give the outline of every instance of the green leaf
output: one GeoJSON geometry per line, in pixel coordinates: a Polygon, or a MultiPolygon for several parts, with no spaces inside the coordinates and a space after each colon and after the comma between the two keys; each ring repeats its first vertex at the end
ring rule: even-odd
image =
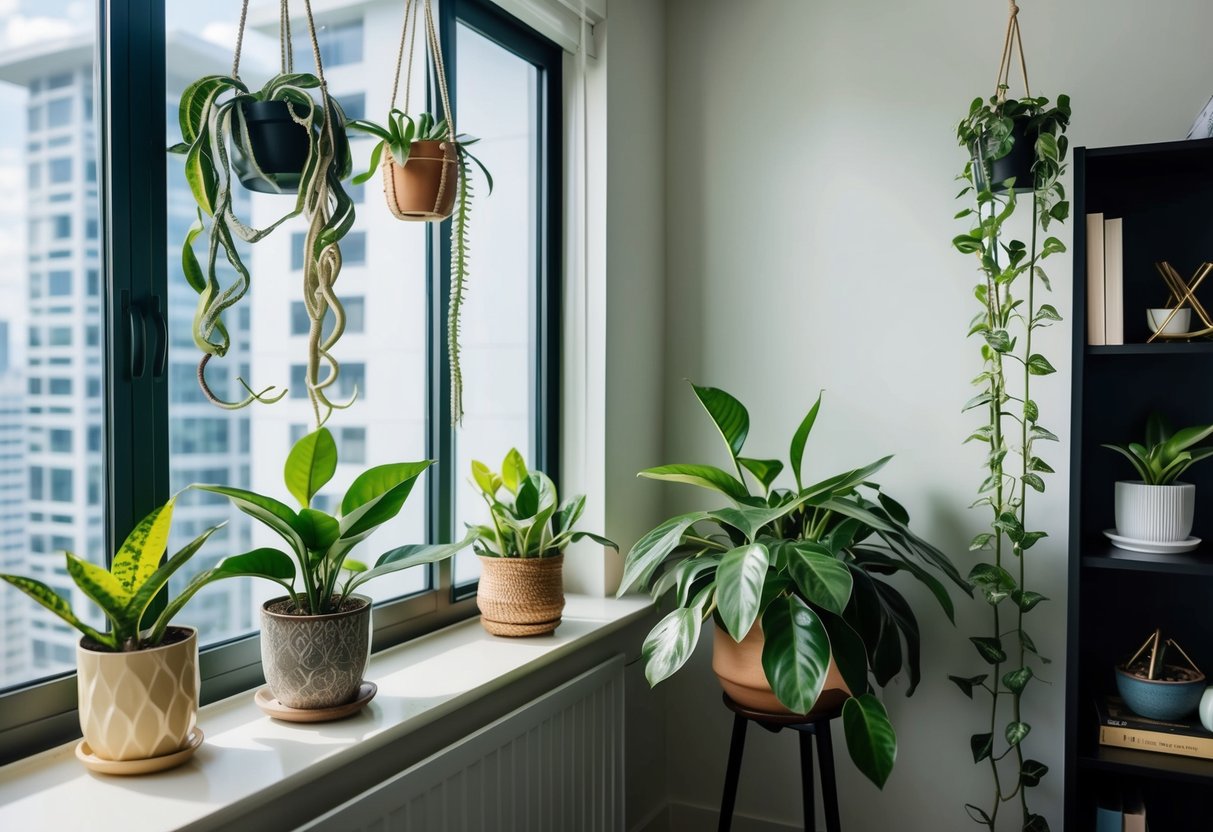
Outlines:
{"type": "Polygon", "coordinates": [[[841,616],[825,615],[820,617],[827,632],[831,647],[831,655],[851,694],[857,696],[869,692],[867,655],[862,638],[841,616]]]}
{"type": "MultiPolygon", "coordinates": [[[[124,614],[137,631],[145,628],[143,618],[156,595],[167,585],[170,579],[202,546],[212,535],[226,524],[225,521],[207,529],[170,557],[133,593],[127,603],[124,614]]],[[[163,619],[167,625],[168,619],[162,615],[163,619]]]]}
{"type": "Polygon", "coordinates": [[[1020,783],[1025,787],[1029,788],[1037,786],[1048,771],[1048,767],[1044,764],[1038,761],[1031,759],[1025,759],[1021,767],[1020,774],[1020,783]]]}
{"type": "Polygon", "coordinates": [[[692,387],[698,399],[713,421],[729,449],[731,457],[735,459],[740,454],[749,430],[749,416],[745,407],[735,398],[726,392],[716,388],[696,386],[692,382],[692,387]]]}
{"type": "Polygon", "coordinates": [[[117,637],[121,640],[133,636],[134,622],[127,621],[123,613],[130,596],[116,578],[103,568],[79,558],[66,552],[68,574],[82,591],[97,604],[109,619],[114,623],[117,637]],[[127,632],[116,632],[121,627],[127,632]]]}
{"type": "Polygon", "coordinates": [[[1055,253],[1061,253],[1066,251],[1066,246],[1057,237],[1049,237],[1042,243],[1041,253],[1041,257],[1046,257],[1055,253]]]}
{"type": "Polygon", "coordinates": [[[1032,668],[1024,666],[1003,674],[1002,681],[1006,688],[1015,694],[1021,693],[1026,687],[1033,676],[1032,668]]]}
{"type": "Polygon", "coordinates": [[[716,597],[717,607],[727,630],[734,641],[739,642],[748,634],[758,614],[762,591],[770,563],[769,553],[764,545],[754,544],[733,549],[723,556],[716,574],[716,597]]]}
{"type": "Polygon", "coordinates": [[[431,544],[411,544],[392,549],[382,554],[376,561],[374,567],[357,575],[350,583],[350,592],[368,581],[390,573],[447,559],[473,543],[479,535],[473,529],[464,539],[453,543],[431,544]]]}
{"type": "Polygon", "coordinates": [[[807,541],[801,541],[789,547],[789,571],[803,595],[809,602],[838,615],[843,613],[850,599],[853,581],[850,570],[821,546],[807,541]]]}
{"type": "Polygon", "coordinates": [[[502,463],[502,482],[510,493],[516,494],[519,488],[526,480],[529,474],[523,456],[513,447],[507,454],[502,463]]]}
{"type": "Polygon", "coordinates": [[[306,548],[296,529],[298,518],[294,511],[279,501],[245,490],[216,485],[193,485],[196,489],[226,496],[238,509],[268,526],[281,536],[296,552],[306,548]]]}
{"type": "Polygon", "coordinates": [[[737,501],[743,500],[750,495],[744,484],[723,470],[709,465],[681,464],[672,464],[643,470],[637,476],[650,479],[685,483],[720,492],[737,501]]]}
{"type": "Polygon", "coordinates": [[[1023,826],[1021,832],[1050,832],[1050,828],[1046,819],[1041,815],[1033,813],[1028,815],[1028,817],[1023,826]]]}
{"type": "Polygon", "coordinates": [[[310,505],[312,498],[332,477],[335,472],[338,460],[336,443],[328,429],[323,427],[298,439],[288,455],[284,470],[284,478],[287,489],[304,508],[310,505]]]}
{"type": "Polygon", "coordinates": [[[77,618],[67,601],[62,598],[44,583],[20,576],[5,574],[0,574],[0,578],[20,590],[71,626],[100,644],[116,649],[118,645],[112,634],[99,632],[77,618]]]}
{"type": "Polygon", "coordinates": [[[953,675],[947,676],[968,698],[972,699],[974,688],[982,684],[988,676],[986,673],[971,677],[961,677],[953,675]]]}
{"type": "Polygon", "coordinates": [[[366,572],[369,568],[365,563],[351,558],[346,558],[341,565],[341,569],[356,574],[366,572]]]}
{"type": "Polygon", "coordinates": [[[490,469],[482,462],[473,459],[471,465],[471,469],[474,482],[485,495],[493,498],[501,484],[490,469]]]}
{"type": "Polygon", "coordinates": [[[773,600],[763,616],[762,624],[765,640],[762,656],[762,663],[766,677],[779,701],[794,713],[803,714],[811,710],[821,693],[829,667],[830,647],[828,636],[819,618],[802,599],[795,596],[783,596],[773,600]]]}
{"type": "Polygon", "coordinates": [[[1020,721],[1012,721],[1006,727],[1005,734],[1007,742],[1012,746],[1016,746],[1026,738],[1031,729],[1028,724],[1020,721]]]}
{"type": "Polygon", "coordinates": [[[586,496],[578,495],[566,502],[553,516],[554,533],[558,536],[571,531],[582,514],[586,504],[586,496]]]}
{"type": "Polygon", "coordinates": [[[996,637],[971,637],[970,640],[974,645],[984,660],[991,665],[997,664],[1005,661],[1007,657],[1000,639],[996,637]]]}
{"type": "Polygon", "coordinates": [[[1012,601],[1024,612],[1029,612],[1040,602],[1048,599],[1040,593],[1032,591],[1028,591],[1016,589],[1011,594],[1012,601]]]}
{"type": "Polygon", "coordinates": [[[617,595],[621,597],[633,587],[646,588],[652,575],[669,554],[679,545],[685,532],[696,522],[707,518],[704,512],[694,512],[673,517],[662,523],[644,535],[631,549],[625,559],[624,572],[617,595]]]}
{"type": "Polygon", "coordinates": [[[1011,351],[1013,349],[1015,341],[1003,330],[983,332],[983,336],[988,345],[997,352],[1004,353],[1011,351]]]}
{"type": "Polygon", "coordinates": [[[892,771],[897,752],[897,746],[895,732],[882,703],[872,694],[868,693],[847,699],[843,708],[843,725],[849,753],[857,769],[875,785],[882,789],[892,771]]]}
{"type": "Polygon", "coordinates": [[[645,674],[651,688],[670,676],[685,664],[698,642],[701,629],[701,611],[697,606],[676,609],[661,620],[648,635],[642,647],[642,655],[645,661],[645,674]]]}
{"type": "Polygon", "coordinates": [[[296,528],[308,550],[324,552],[340,537],[340,525],[336,519],[325,513],[308,508],[304,508],[299,511],[296,528]]]}
{"type": "Polygon", "coordinates": [[[1027,364],[1029,374],[1041,376],[1052,374],[1056,371],[1052,364],[1042,354],[1034,354],[1029,357],[1027,364]]]}
{"type": "Polygon", "coordinates": [[[1043,478],[1033,472],[1022,476],[1021,481],[1026,485],[1034,489],[1035,491],[1043,493],[1046,488],[1043,478]]]}
{"type": "Polygon", "coordinates": [[[974,763],[978,763],[990,756],[993,746],[993,735],[987,732],[972,735],[970,741],[972,754],[974,763]]]}
{"type": "Polygon", "coordinates": [[[995,536],[991,533],[980,533],[974,537],[969,546],[969,551],[987,550],[992,548],[992,542],[995,536]]]}
{"type": "Polygon", "coordinates": [[[758,459],[743,457],[738,457],[737,462],[752,473],[762,486],[764,490],[769,490],[774,481],[782,471],[784,465],[777,459],[758,459]]]}
{"type": "Polygon", "coordinates": [[[988,827],[992,827],[993,821],[983,809],[973,804],[965,804],[964,808],[970,819],[977,823],[980,823],[988,827]]]}
{"type": "Polygon", "coordinates": [[[383,498],[385,495],[392,494],[391,503],[396,503],[392,516],[398,511],[418,477],[433,464],[430,459],[416,462],[394,463],[373,467],[364,472],[356,478],[344,496],[341,506],[342,518],[349,518],[353,512],[383,498]],[[406,486],[403,494],[398,490],[406,486]]]}
{"type": "Polygon", "coordinates": [[[1044,322],[1054,322],[1061,321],[1062,317],[1055,307],[1050,304],[1042,304],[1038,309],[1033,320],[1037,323],[1044,322]]]}
{"type": "Polygon", "coordinates": [[[823,393],[819,393],[815,402],[798,427],[791,442],[789,458],[798,490],[802,487],[802,479],[801,475],[804,450],[809,436],[815,423],[820,407],[823,393]]]}
{"type": "Polygon", "coordinates": [[[978,563],[971,570],[968,577],[969,582],[982,590],[989,604],[996,605],[1009,596],[1016,586],[1015,579],[1004,569],[991,563],[978,563]]]}
{"type": "Polygon", "coordinates": [[[138,590],[158,568],[160,561],[166,550],[173,514],[175,497],[152,511],[132,530],[114,557],[110,571],[120,588],[120,593],[128,598],[138,590]]]}

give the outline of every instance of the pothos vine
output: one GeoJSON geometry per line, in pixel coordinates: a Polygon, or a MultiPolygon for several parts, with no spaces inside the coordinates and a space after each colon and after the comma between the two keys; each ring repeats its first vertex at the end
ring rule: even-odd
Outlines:
{"type": "Polygon", "coordinates": [[[1024,627],[1024,616],[1047,598],[1028,588],[1026,564],[1030,549],[1047,533],[1032,528],[1027,511],[1030,492],[1045,492],[1044,477],[1054,469],[1036,453],[1035,443],[1059,438],[1040,422],[1039,408],[1032,396],[1032,379],[1056,372],[1050,361],[1034,348],[1034,333],[1062,319],[1054,305],[1038,302],[1038,286],[1051,289],[1042,261],[1066,248],[1056,236],[1046,236],[1051,223],[1065,220],[1070,212],[1062,183],[1070,108],[1068,96],[1061,95],[1053,107],[1046,98],[1007,99],[1005,84],[999,84],[998,93],[987,101],[976,99],[957,131],[958,140],[972,155],[959,178],[966,184],[957,196],[974,202],[955,216],[971,223],[971,229],[952,240],[957,251],[977,258],[980,276],[973,293],[981,309],[972,321],[968,336],[980,338],[983,370],[972,382],[980,389],[963,410],[986,413],[986,421],[965,440],[986,445],[985,476],[973,507],[988,508],[991,526],[972,540],[970,551],[990,553],[970,571],[969,581],[980,590],[991,611],[991,630],[970,639],[989,671],[977,675],[949,677],[966,696],[989,696],[989,720],[970,738],[973,762],[989,764],[994,790],[985,808],[972,802],[964,806],[971,819],[994,831],[1003,806],[1018,803],[1023,832],[1049,830],[1046,819],[1029,808],[1028,790],[1038,785],[1048,767],[1024,754],[1024,742],[1032,729],[1023,712],[1024,696],[1039,667],[1047,663],[1024,627]],[[993,161],[1007,157],[1015,141],[1033,141],[1034,151],[1029,182],[993,181],[993,161]],[[1009,230],[1021,195],[1031,199],[1031,223],[1026,244],[1009,230]]]}

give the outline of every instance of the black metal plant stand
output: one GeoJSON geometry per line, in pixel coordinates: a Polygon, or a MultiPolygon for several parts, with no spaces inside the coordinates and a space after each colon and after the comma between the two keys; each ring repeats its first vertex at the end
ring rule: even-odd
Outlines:
{"type": "Polygon", "coordinates": [[[719,832],[729,832],[733,816],[747,727],[750,720],[770,731],[777,733],[786,727],[799,732],[802,791],[806,832],[813,830],[815,821],[813,739],[817,740],[817,753],[821,770],[821,782],[827,832],[841,832],[830,726],[832,721],[840,715],[841,709],[806,716],[787,714],[776,714],[754,711],[737,704],[726,693],[723,697],[724,705],[735,713],[718,827],[719,832]]]}

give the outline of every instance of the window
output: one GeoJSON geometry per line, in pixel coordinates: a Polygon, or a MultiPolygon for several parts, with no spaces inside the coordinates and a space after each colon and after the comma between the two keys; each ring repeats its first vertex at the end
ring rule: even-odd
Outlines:
{"type": "Polygon", "coordinates": [[[51,184],[59,184],[70,183],[72,176],[72,163],[70,158],[65,157],[52,159],[48,162],[49,180],[51,184]]]}
{"type": "Polygon", "coordinates": [[[67,296],[71,294],[72,288],[71,271],[58,270],[49,272],[47,278],[47,294],[52,297],[67,296]]]}
{"type": "Polygon", "coordinates": [[[73,473],[72,469],[52,468],[50,472],[50,499],[55,502],[71,503],[73,499],[73,473]]]}
{"type": "Polygon", "coordinates": [[[51,429],[49,432],[49,450],[54,453],[72,453],[72,434],[71,430],[65,429],[51,429]]]}
{"type": "Polygon", "coordinates": [[[52,238],[56,240],[66,240],[71,238],[72,234],[72,223],[70,215],[59,215],[51,218],[52,238]]]}
{"type": "MultiPolygon", "coordinates": [[[[363,23],[361,19],[355,21],[328,25],[317,23],[317,41],[320,47],[321,59],[326,68],[361,63],[363,59],[363,23]]],[[[301,25],[295,30],[294,47],[296,54],[311,55],[311,49],[305,25],[301,25]]]]}
{"type": "Polygon", "coordinates": [[[27,167],[27,186],[32,190],[41,187],[41,165],[36,162],[30,162],[27,167]]]}
{"type": "Polygon", "coordinates": [[[47,102],[46,109],[47,116],[46,123],[48,129],[64,127],[70,125],[72,114],[72,103],[70,98],[59,98],[47,102]]]}
{"type": "MultiPolygon", "coordinates": [[[[342,299],[346,320],[345,335],[364,333],[365,303],[365,298],[357,296],[342,299]]],[[[303,301],[291,301],[291,335],[307,335],[310,331],[311,321],[303,301]]],[[[322,327],[322,337],[327,338],[332,331],[333,325],[333,318],[329,316],[322,327]]]]}
{"type": "Polygon", "coordinates": [[[343,463],[362,465],[367,464],[366,443],[366,429],[361,427],[346,427],[339,429],[337,440],[340,458],[343,463]]]}
{"type": "Polygon", "coordinates": [[[362,119],[366,119],[366,97],[364,93],[347,93],[336,97],[340,104],[347,120],[362,119]]]}

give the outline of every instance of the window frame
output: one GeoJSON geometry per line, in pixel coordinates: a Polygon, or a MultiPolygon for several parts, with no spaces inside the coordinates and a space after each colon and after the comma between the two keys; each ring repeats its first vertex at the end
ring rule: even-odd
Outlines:
{"type": "MultiPolygon", "coordinates": [[[[168,347],[166,333],[168,275],[165,165],[146,165],[167,146],[163,103],[165,99],[165,0],[98,0],[92,96],[96,103],[100,253],[104,271],[99,286],[102,314],[104,401],[101,435],[103,470],[102,540],[111,554],[142,516],[169,497],[170,408],[167,364],[153,358],[168,347]]],[[[496,6],[482,0],[440,0],[440,37],[454,91],[456,21],[468,26],[539,68],[539,191],[535,395],[537,465],[558,481],[561,248],[562,50],[496,6]]],[[[446,312],[451,254],[448,221],[432,225],[427,238],[427,453],[440,461],[426,478],[426,537],[435,543],[454,539],[454,435],[449,412],[449,381],[446,369],[446,312]]],[[[79,736],[74,669],[0,693],[0,765],[79,736]]],[[[477,614],[474,583],[454,587],[450,560],[430,568],[429,589],[375,605],[372,650],[378,650],[477,614]]],[[[199,652],[203,704],[254,688],[262,682],[259,632],[209,645],[199,652]]]]}

